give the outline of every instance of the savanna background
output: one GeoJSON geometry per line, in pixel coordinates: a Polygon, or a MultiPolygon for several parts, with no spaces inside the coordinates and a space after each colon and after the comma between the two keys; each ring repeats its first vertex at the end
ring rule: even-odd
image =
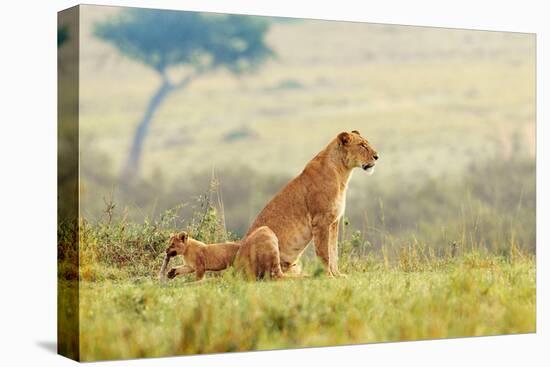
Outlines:
{"type": "MultiPolygon", "coordinates": [[[[79,279],[79,357],[84,360],[125,358],[515,333],[535,332],[535,35],[525,34],[312,20],[220,15],[89,6],[80,6],[80,34],[72,21],[61,22],[59,35],[60,78],[79,67],[79,142],[80,148],[79,269],[70,262],[72,237],[60,228],[59,257],[60,284],[79,279]],[[184,229],[205,242],[239,239],[268,200],[340,131],[359,130],[377,149],[381,157],[371,177],[357,169],[350,183],[345,216],[340,230],[340,268],[350,276],[346,279],[326,279],[311,247],[301,262],[309,278],[284,282],[245,282],[232,269],[201,286],[190,286],[182,277],[161,288],[156,279],[169,233],[184,229]],[[80,63],[74,64],[74,43],[80,40],[80,63]]],[[[74,94],[60,92],[60,101],[75,99],[74,94]]],[[[60,190],[75,183],[64,181],[61,168],[60,190]]],[[[60,109],[60,119],[75,111],[60,109]]]]}

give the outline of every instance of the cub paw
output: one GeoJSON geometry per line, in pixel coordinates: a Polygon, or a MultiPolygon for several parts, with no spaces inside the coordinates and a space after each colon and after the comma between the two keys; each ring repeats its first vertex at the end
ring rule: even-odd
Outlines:
{"type": "Polygon", "coordinates": [[[177,274],[177,270],[176,268],[172,268],[172,270],[171,268],[167,274],[167,276],[170,280],[171,279],[175,278],[177,274]]]}

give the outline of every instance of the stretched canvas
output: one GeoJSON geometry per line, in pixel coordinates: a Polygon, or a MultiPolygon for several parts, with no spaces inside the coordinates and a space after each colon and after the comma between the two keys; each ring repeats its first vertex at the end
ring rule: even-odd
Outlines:
{"type": "Polygon", "coordinates": [[[58,13],[58,353],[78,361],[89,361],[343,345],[536,332],[535,227],[535,60],[536,38],[533,34],[180,11],[80,5],[58,13]]]}

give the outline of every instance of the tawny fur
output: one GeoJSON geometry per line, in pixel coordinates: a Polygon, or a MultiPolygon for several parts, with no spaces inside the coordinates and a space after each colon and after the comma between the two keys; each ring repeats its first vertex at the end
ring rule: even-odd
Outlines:
{"type": "Polygon", "coordinates": [[[262,226],[255,230],[242,241],[241,246],[237,254],[234,265],[236,269],[244,273],[250,280],[261,279],[267,276],[273,279],[278,279],[283,277],[283,275],[280,264],[278,240],[274,232],[266,226],[262,226]]]}
{"type": "MultiPolygon", "coordinates": [[[[179,275],[194,273],[196,274],[196,280],[199,281],[203,279],[206,271],[220,271],[230,267],[233,263],[240,246],[238,243],[232,242],[208,244],[190,238],[186,232],[181,232],[170,237],[170,244],[166,251],[166,256],[165,263],[168,264],[168,259],[178,255],[184,256],[185,265],[173,268],[168,273],[168,278],[173,278],[179,275]]],[[[161,268],[161,279],[164,271],[161,268]]],[[[166,269],[164,263],[162,268],[166,269]]]]}
{"type": "Polygon", "coordinates": [[[281,267],[284,272],[294,267],[309,243],[313,238],[316,253],[323,261],[328,276],[342,276],[338,269],[338,257],[337,244],[339,221],[344,214],[347,187],[353,168],[360,167],[371,173],[378,155],[369,142],[356,131],[341,133],[310,161],[299,175],[287,184],[266,206],[259,214],[248,231],[246,237],[262,226],[267,226],[274,232],[278,240],[281,267]]]}

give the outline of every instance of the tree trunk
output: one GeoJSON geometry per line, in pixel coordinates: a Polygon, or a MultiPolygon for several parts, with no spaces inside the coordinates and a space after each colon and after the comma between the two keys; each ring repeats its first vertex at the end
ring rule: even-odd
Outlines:
{"type": "Polygon", "coordinates": [[[173,88],[169,81],[165,78],[163,78],[162,83],[151,99],[145,112],[135,132],[131,147],[128,156],[126,163],[122,171],[121,182],[126,183],[132,179],[135,178],[138,173],[141,154],[142,154],[143,144],[148,132],[151,122],[156,111],[168,94],[173,88]]]}

